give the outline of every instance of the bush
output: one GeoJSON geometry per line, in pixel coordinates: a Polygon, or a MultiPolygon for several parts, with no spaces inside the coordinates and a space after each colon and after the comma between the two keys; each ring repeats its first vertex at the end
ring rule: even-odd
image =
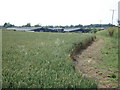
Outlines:
{"type": "Polygon", "coordinates": [[[112,27],[108,29],[109,35],[111,37],[113,37],[114,32],[114,28],[112,27]]]}

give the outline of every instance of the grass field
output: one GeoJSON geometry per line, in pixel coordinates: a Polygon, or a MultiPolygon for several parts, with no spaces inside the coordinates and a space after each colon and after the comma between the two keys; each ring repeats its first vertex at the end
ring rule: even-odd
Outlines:
{"type": "Polygon", "coordinates": [[[70,57],[70,54],[75,45],[75,44],[80,43],[82,44],[86,42],[86,40],[91,40],[94,36],[90,34],[85,34],[87,35],[82,34],[72,33],[36,33],[26,32],[8,31],[3,31],[2,36],[3,34],[2,50],[3,48],[2,57],[2,66],[3,84],[3,88],[52,88],[71,88],[69,87],[78,88],[96,88],[97,86],[95,81],[89,78],[86,78],[81,75],[80,75],[74,71],[74,66],[73,62],[70,57]]]}

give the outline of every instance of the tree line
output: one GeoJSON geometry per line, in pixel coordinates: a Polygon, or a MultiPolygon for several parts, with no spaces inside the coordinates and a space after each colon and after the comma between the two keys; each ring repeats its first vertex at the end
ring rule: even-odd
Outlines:
{"type": "Polygon", "coordinates": [[[96,24],[84,25],[84,26],[80,24],[76,25],[66,25],[64,26],[60,25],[52,26],[54,25],[49,25],[43,26],[39,24],[37,24],[33,26],[30,24],[32,23],[27,23],[26,25],[18,26],[16,26],[12,24],[8,23],[4,23],[4,25],[0,27],[10,28],[9,27],[38,27],[51,28],[84,28],[82,27],[86,28],[85,27],[91,28],[104,27],[109,27],[116,26],[109,23],[110,24],[96,24]]]}

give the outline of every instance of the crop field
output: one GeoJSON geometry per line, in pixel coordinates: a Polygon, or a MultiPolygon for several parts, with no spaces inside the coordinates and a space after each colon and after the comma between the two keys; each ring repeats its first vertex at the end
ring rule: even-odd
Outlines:
{"type": "Polygon", "coordinates": [[[97,85],[94,79],[84,77],[81,75],[75,72],[74,68],[74,64],[71,58],[70,59],[70,54],[76,44],[80,43],[83,44],[88,41],[93,40],[91,39],[95,36],[91,34],[87,34],[71,33],[46,33],[42,32],[38,33],[27,32],[7,31],[3,31],[2,36],[2,81],[2,87],[5,88],[72,88],[70,87],[77,88],[97,88],[97,85]]]}

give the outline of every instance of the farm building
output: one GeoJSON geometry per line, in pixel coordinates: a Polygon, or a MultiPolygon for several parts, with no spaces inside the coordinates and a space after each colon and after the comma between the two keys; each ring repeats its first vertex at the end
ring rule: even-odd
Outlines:
{"type": "Polygon", "coordinates": [[[17,27],[15,28],[7,28],[8,30],[12,29],[18,31],[30,31],[41,28],[42,27],[18,27],[20,28],[17,27]]]}
{"type": "Polygon", "coordinates": [[[64,32],[64,29],[62,28],[48,28],[56,32],[64,32]]]}
{"type": "Polygon", "coordinates": [[[36,28],[29,31],[40,32],[49,32],[51,31],[46,28],[40,27],[41,28],[36,28]]]}
{"type": "Polygon", "coordinates": [[[62,28],[46,28],[40,27],[42,28],[37,28],[30,31],[39,32],[64,32],[64,29],[62,28]]]}
{"type": "Polygon", "coordinates": [[[36,27],[22,27],[20,28],[6,28],[9,30],[24,31],[31,32],[64,32],[64,29],[62,28],[50,28],[36,27]]]}
{"type": "Polygon", "coordinates": [[[87,33],[92,30],[88,29],[78,28],[66,28],[65,27],[64,32],[76,32],[83,33],[87,33]]]}
{"type": "Polygon", "coordinates": [[[21,31],[34,32],[57,32],[61,33],[68,32],[76,32],[83,33],[87,33],[92,30],[88,29],[78,28],[51,28],[37,27],[22,27],[20,28],[6,28],[8,29],[12,29],[17,31],[21,31]]]}

